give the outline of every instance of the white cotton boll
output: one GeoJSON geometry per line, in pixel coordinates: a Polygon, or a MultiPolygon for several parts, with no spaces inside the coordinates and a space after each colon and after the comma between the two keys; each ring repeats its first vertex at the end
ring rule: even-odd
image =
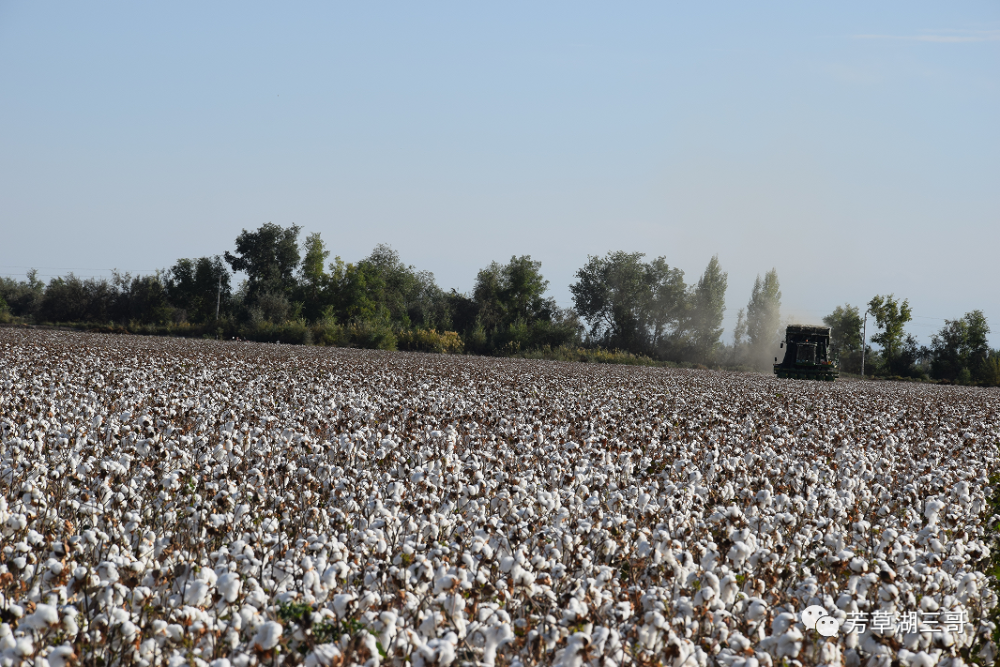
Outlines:
{"type": "Polygon", "coordinates": [[[205,582],[210,587],[214,587],[218,579],[218,574],[210,568],[206,567],[202,567],[196,575],[197,579],[205,582]]]}
{"type": "Polygon", "coordinates": [[[46,657],[49,667],[67,667],[76,662],[77,658],[72,646],[64,644],[54,648],[46,657]]]}
{"type": "Polygon", "coordinates": [[[778,637],[776,645],[776,652],[779,657],[785,657],[796,658],[801,650],[802,646],[803,634],[797,627],[791,627],[784,633],[778,637]]]}
{"type": "Polygon", "coordinates": [[[214,660],[209,663],[209,667],[232,667],[229,658],[219,658],[214,660]]]}
{"type": "Polygon", "coordinates": [[[937,516],[944,507],[945,509],[946,503],[939,500],[933,500],[926,503],[924,514],[925,517],[931,525],[935,524],[937,520],[937,516]]]}
{"type": "Polygon", "coordinates": [[[343,618],[347,615],[348,611],[354,607],[352,603],[356,600],[357,596],[351,592],[347,594],[336,594],[333,601],[334,609],[338,617],[343,618]]]}
{"type": "Polygon", "coordinates": [[[646,558],[653,550],[653,548],[648,541],[643,537],[636,549],[636,555],[640,558],[646,558]]]}
{"type": "MultiPolygon", "coordinates": [[[[456,655],[455,651],[458,641],[457,635],[453,632],[448,632],[444,638],[430,640],[426,643],[418,647],[411,657],[414,667],[428,667],[432,665],[446,667],[454,662],[456,655]]],[[[371,641],[374,645],[374,637],[371,641]]]]}
{"type": "Polygon", "coordinates": [[[747,613],[747,619],[752,622],[758,622],[764,619],[767,614],[767,604],[761,598],[751,598],[747,613]]]}
{"type": "Polygon", "coordinates": [[[771,626],[773,635],[779,635],[783,634],[798,620],[796,614],[788,612],[782,612],[773,619],[771,626]]]}
{"type": "Polygon", "coordinates": [[[572,625],[586,618],[589,612],[585,604],[575,597],[571,597],[562,613],[563,619],[572,625]]]}
{"type": "Polygon", "coordinates": [[[17,639],[14,646],[13,651],[16,655],[24,658],[32,656],[34,654],[35,650],[33,642],[30,637],[22,637],[17,639]]]}
{"type": "Polygon", "coordinates": [[[555,661],[552,667],[583,667],[585,658],[584,652],[591,643],[591,635],[581,632],[576,632],[568,638],[566,647],[557,652],[555,661]]]}
{"type": "Polygon", "coordinates": [[[720,601],[728,607],[733,604],[740,589],[736,576],[730,572],[720,581],[720,601]]]}
{"type": "Polygon", "coordinates": [[[514,638],[514,634],[508,623],[501,623],[492,626],[485,630],[479,630],[484,636],[485,640],[483,652],[483,664],[492,667],[495,663],[497,651],[503,646],[514,638]]]}
{"type": "Polygon", "coordinates": [[[742,541],[735,541],[727,554],[728,560],[732,563],[734,568],[741,568],[747,559],[753,552],[752,548],[742,541]]]}
{"type": "Polygon", "coordinates": [[[505,573],[509,573],[516,562],[514,557],[506,556],[500,559],[500,570],[505,573]]]}
{"type": "Polygon", "coordinates": [[[273,621],[267,621],[259,626],[253,640],[253,644],[261,650],[267,651],[275,647],[279,641],[283,631],[282,625],[273,621]]]}
{"type": "Polygon", "coordinates": [[[126,620],[117,627],[119,631],[126,642],[130,642],[138,635],[138,628],[130,621],[126,620]]]}
{"type": "Polygon", "coordinates": [[[934,654],[930,654],[924,651],[920,651],[919,653],[908,655],[908,663],[909,667],[935,667],[938,663],[938,657],[934,654]]]}
{"type": "Polygon", "coordinates": [[[46,604],[38,604],[34,613],[26,617],[21,623],[36,631],[42,631],[49,627],[58,625],[60,620],[57,609],[53,606],[46,604]]]}
{"type": "Polygon", "coordinates": [[[649,502],[650,498],[650,494],[644,491],[639,494],[637,499],[636,508],[640,513],[645,509],[649,502]]]}
{"type": "Polygon", "coordinates": [[[219,593],[227,603],[233,603],[237,598],[242,586],[242,582],[239,575],[234,572],[227,572],[219,577],[216,583],[216,587],[219,593]]]}
{"type": "Polygon", "coordinates": [[[305,667],[333,667],[341,664],[342,658],[342,654],[340,650],[336,645],[327,643],[318,645],[310,652],[305,661],[305,667]]]}
{"type": "Polygon", "coordinates": [[[750,646],[750,641],[742,634],[738,631],[734,631],[727,639],[727,643],[730,649],[737,653],[737,654],[742,653],[750,646]]]}
{"type": "Polygon", "coordinates": [[[433,594],[438,595],[443,592],[452,590],[458,583],[458,579],[451,575],[447,575],[440,577],[435,580],[433,594]]]}
{"type": "Polygon", "coordinates": [[[165,630],[167,636],[171,641],[180,642],[184,636],[184,626],[175,623],[173,624],[167,624],[165,630]]]}
{"type": "Polygon", "coordinates": [[[194,581],[189,581],[184,591],[183,602],[185,605],[196,606],[201,606],[206,602],[211,589],[206,582],[195,579],[194,581]]]}

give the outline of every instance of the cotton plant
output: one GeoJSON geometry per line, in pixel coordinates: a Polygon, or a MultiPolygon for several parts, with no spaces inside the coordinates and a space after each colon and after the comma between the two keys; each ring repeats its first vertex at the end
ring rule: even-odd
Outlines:
{"type": "Polygon", "coordinates": [[[848,382],[821,384],[739,374],[84,334],[5,330],[0,339],[0,666],[195,665],[213,667],[391,665],[722,665],[730,667],[793,665],[949,665],[994,663],[991,614],[998,602],[988,571],[993,544],[988,527],[1000,429],[995,393],[972,388],[848,382]]]}

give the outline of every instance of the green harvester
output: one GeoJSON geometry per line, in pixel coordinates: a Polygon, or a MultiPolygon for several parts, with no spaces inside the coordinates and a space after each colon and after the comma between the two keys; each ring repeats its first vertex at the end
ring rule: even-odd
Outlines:
{"type": "Polygon", "coordinates": [[[788,325],[785,340],[781,345],[785,352],[783,361],[774,364],[774,373],[780,378],[821,380],[826,381],[835,381],[839,376],[837,365],[830,357],[830,343],[831,329],[827,327],[800,325],[788,325]]]}

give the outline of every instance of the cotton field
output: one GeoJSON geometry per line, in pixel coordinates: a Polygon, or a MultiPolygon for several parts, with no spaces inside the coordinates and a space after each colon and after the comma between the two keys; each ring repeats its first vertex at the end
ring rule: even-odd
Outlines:
{"type": "Polygon", "coordinates": [[[990,476],[998,470],[998,391],[868,382],[814,383],[743,374],[0,329],[0,665],[148,665],[238,667],[257,665],[648,665],[752,667],[783,665],[953,665],[995,662],[989,614],[998,604],[990,579],[990,476]]]}

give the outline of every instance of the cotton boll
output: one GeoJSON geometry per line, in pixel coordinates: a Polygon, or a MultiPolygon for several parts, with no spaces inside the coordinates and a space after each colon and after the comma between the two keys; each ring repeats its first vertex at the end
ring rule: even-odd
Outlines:
{"type": "Polygon", "coordinates": [[[483,632],[484,636],[483,659],[483,663],[489,667],[491,667],[495,664],[497,651],[514,638],[514,633],[508,623],[497,623],[499,624],[493,625],[483,632]]]}
{"type": "Polygon", "coordinates": [[[202,606],[207,600],[211,589],[208,583],[196,579],[188,582],[184,589],[183,602],[185,605],[196,606],[202,606]]]}
{"type": "Polygon", "coordinates": [[[758,622],[764,619],[767,614],[767,604],[759,598],[752,598],[750,602],[746,616],[749,621],[754,622],[758,622]]]}
{"type": "Polygon", "coordinates": [[[253,642],[254,646],[263,651],[267,651],[275,647],[279,641],[283,631],[282,625],[273,621],[267,621],[259,626],[254,637],[253,642]]]}
{"type": "Polygon", "coordinates": [[[76,662],[77,656],[74,651],[73,647],[67,644],[63,644],[52,649],[45,657],[50,667],[67,667],[76,662]]]}
{"type": "Polygon", "coordinates": [[[334,644],[318,644],[306,657],[305,662],[305,667],[336,667],[340,665],[342,661],[342,654],[339,648],[334,644]]]}
{"type": "Polygon", "coordinates": [[[234,572],[228,572],[218,577],[216,584],[216,588],[221,596],[227,603],[231,603],[235,602],[240,592],[242,586],[242,582],[238,574],[234,572]]]}
{"type": "Polygon", "coordinates": [[[13,649],[14,654],[22,658],[27,658],[35,654],[35,648],[31,637],[23,637],[16,639],[13,649]]]}
{"type": "Polygon", "coordinates": [[[22,624],[31,629],[37,631],[44,631],[50,627],[58,626],[60,620],[56,607],[46,604],[38,604],[34,613],[29,615],[23,619],[22,624]]]}

